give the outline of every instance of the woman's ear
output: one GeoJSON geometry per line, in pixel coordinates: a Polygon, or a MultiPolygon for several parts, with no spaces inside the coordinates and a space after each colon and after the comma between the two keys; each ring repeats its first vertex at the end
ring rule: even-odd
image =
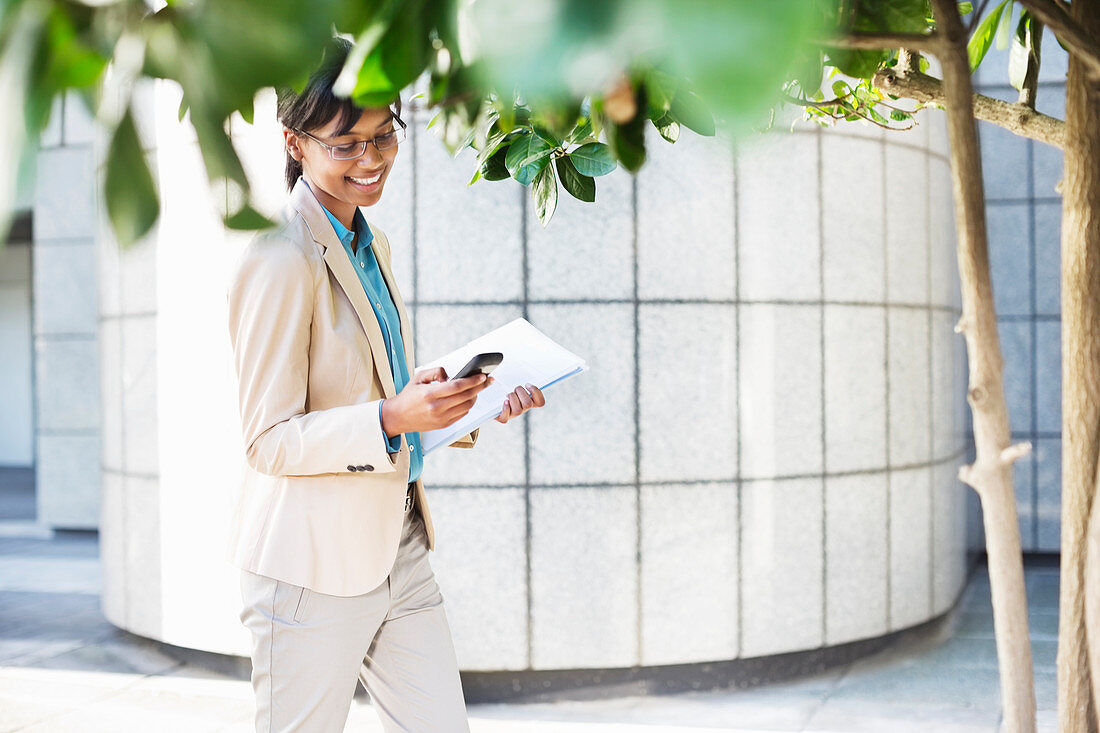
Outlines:
{"type": "Polygon", "coordinates": [[[283,129],[284,141],[284,145],[289,155],[296,161],[301,161],[303,156],[300,147],[300,141],[296,133],[289,128],[284,126],[283,129]]]}

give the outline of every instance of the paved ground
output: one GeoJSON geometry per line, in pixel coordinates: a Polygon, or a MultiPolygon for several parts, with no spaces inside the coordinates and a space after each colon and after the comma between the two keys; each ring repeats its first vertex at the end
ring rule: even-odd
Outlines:
{"type": "MultiPolygon", "coordinates": [[[[156,644],[120,631],[106,622],[99,609],[98,539],[94,533],[56,533],[51,539],[15,531],[10,523],[0,535],[0,731],[98,733],[249,732],[252,703],[249,682],[180,662],[164,654],[156,644]]],[[[997,731],[999,716],[999,694],[987,575],[982,567],[973,576],[956,613],[935,638],[906,643],[812,678],[743,690],[577,702],[470,706],[472,733],[681,733],[699,730],[913,732],[997,731]]],[[[1027,576],[1041,730],[1054,731],[1058,569],[1049,563],[1030,563],[1027,576]]],[[[346,730],[375,733],[382,730],[368,701],[356,698],[346,730]]]]}

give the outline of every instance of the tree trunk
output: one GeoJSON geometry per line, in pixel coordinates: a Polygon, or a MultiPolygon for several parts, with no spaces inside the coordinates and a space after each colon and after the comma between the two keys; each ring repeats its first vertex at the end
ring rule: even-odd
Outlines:
{"type": "MultiPolygon", "coordinates": [[[[1091,71],[1071,53],[1067,81],[1065,167],[1063,187],[1062,250],[1062,464],[1063,470],[1059,642],[1057,654],[1059,730],[1068,733],[1097,731],[1097,704],[1092,689],[1100,676],[1096,648],[1100,637],[1099,558],[1086,544],[1096,491],[1098,452],[1100,445],[1100,106],[1091,71]]],[[[1075,0],[1069,7],[1075,21],[1093,38],[1100,36],[1100,5],[1094,0],[1075,0]]]]}
{"type": "Polygon", "coordinates": [[[1027,452],[1027,446],[1011,447],[1008,415],[1003,388],[1003,363],[999,343],[989,264],[981,164],[972,101],[973,95],[966,49],[966,33],[959,18],[956,0],[933,0],[932,5],[943,47],[939,52],[944,78],[958,242],[958,261],[962,291],[963,315],[958,328],[965,334],[969,361],[968,401],[972,408],[976,456],[975,464],[961,468],[959,477],[978,492],[983,512],[1003,706],[1004,729],[1013,733],[1032,733],[1035,729],[1035,700],[1023,565],[1012,473],[1013,462],[1027,452]]]}

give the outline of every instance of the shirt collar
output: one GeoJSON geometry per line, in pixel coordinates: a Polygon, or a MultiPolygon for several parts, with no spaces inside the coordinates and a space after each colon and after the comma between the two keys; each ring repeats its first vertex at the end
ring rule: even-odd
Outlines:
{"type": "MultiPolygon", "coordinates": [[[[353,219],[353,225],[359,234],[359,245],[357,251],[365,247],[370,247],[373,241],[373,235],[360,209],[356,207],[353,219]]],[[[354,233],[346,227],[322,204],[318,201],[341,243],[350,251],[350,246],[354,233]]],[[[302,177],[312,194],[312,187],[304,176],[302,177]]]]}

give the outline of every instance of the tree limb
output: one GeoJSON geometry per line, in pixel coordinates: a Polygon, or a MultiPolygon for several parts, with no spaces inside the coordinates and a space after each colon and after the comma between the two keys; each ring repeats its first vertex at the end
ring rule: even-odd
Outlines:
{"type": "Polygon", "coordinates": [[[1041,58],[1041,43],[1044,27],[1041,20],[1033,16],[1030,20],[1029,42],[1030,46],[1027,50],[1028,56],[1026,72],[1018,96],[1017,103],[1035,110],[1038,84],[1038,76],[1041,58]]]}
{"type": "MultiPolygon", "coordinates": [[[[1042,142],[1060,149],[1064,146],[1065,126],[1063,121],[1038,112],[1026,105],[1007,102],[975,93],[973,99],[975,117],[997,125],[1018,135],[1042,142]]],[[[883,69],[875,73],[873,80],[875,86],[892,95],[909,98],[927,104],[945,106],[947,100],[942,80],[917,72],[901,77],[892,69],[883,69]]]]}
{"type": "Polygon", "coordinates": [[[1027,8],[1033,15],[1051,29],[1060,40],[1087,66],[1094,77],[1100,77],[1100,42],[1089,34],[1064,11],[1061,5],[1052,0],[1020,0],[1021,4],[1027,8]]]}
{"type": "Polygon", "coordinates": [[[840,35],[819,41],[820,45],[829,48],[838,48],[856,50],[879,50],[899,48],[909,48],[922,51],[935,52],[940,46],[940,40],[936,33],[865,32],[857,31],[849,31],[840,35]]]}
{"type": "Polygon", "coordinates": [[[939,58],[943,71],[942,95],[946,111],[957,236],[957,249],[969,372],[968,400],[972,408],[975,451],[975,464],[959,471],[963,480],[973,479],[982,507],[1002,702],[1002,729],[1008,733],[1035,733],[1036,706],[1023,567],[1012,467],[1004,462],[1021,449],[1009,447],[1010,431],[1003,382],[1003,366],[992,287],[986,226],[982,169],[967,48],[967,34],[959,16],[957,0],[931,0],[937,32],[942,33],[943,45],[939,58]]]}

